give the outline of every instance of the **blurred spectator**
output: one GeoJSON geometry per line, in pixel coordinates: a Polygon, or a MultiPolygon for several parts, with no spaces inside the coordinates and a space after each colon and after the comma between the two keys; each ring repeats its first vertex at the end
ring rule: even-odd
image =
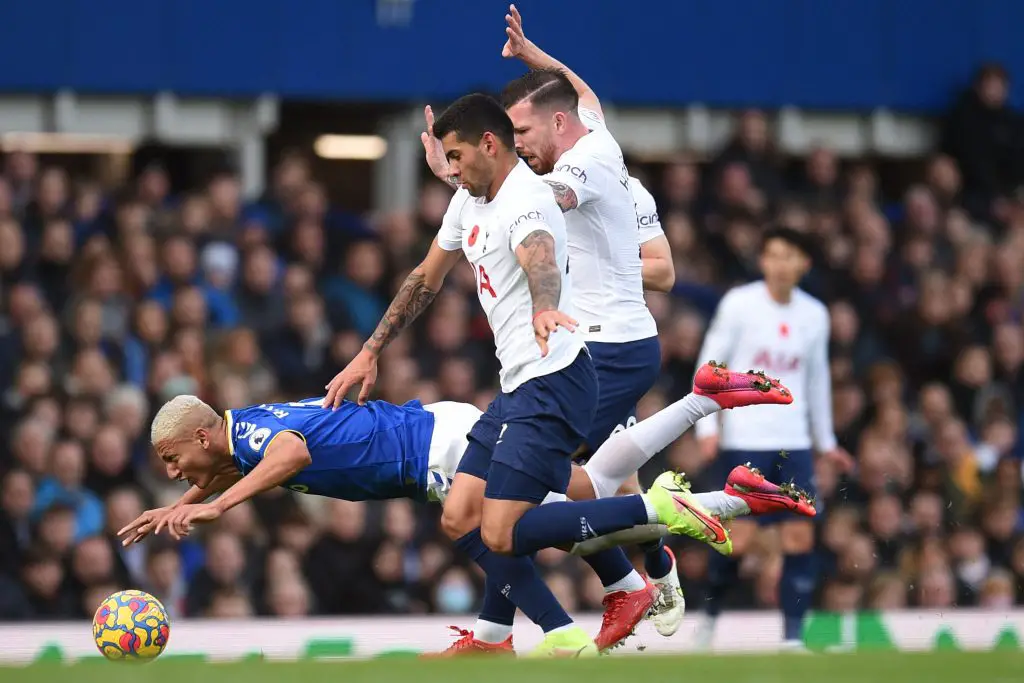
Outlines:
{"type": "MultiPolygon", "coordinates": [[[[354,356],[440,226],[452,189],[431,179],[411,206],[361,220],[332,205],[307,158],[289,151],[274,165],[267,194],[248,204],[234,172],[217,171],[199,187],[177,188],[160,162],[144,165],[128,186],[111,189],[97,177],[74,178],[24,152],[6,153],[0,181],[0,355],[0,518],[0,614],[5,618],[85,617],[104,594],[135,585],[155,592],[174,615],[232,618],[374,613],[470,613],[480,602],[482,579],[437,533],[437,510],[408,502],[345,503],[270,491],[179,544],[162,536],[124,549],[114,535],[144,509],[173,502],[184,490],[151,454],[147,422],[162,402],[179,393],[199,393],[220,409],[322,395],[324,383],[354,356]]],[[[785,160],[772,148],[769,117],[754,109],[740,114],[731,140],[707,162],[669,150],[669,161],[629,169],[655,192],[678,277],[674,294],[647,296],[661,333],[663,377],[637,409],[641,419],[688,392],[706,323],[726,287],[757,276],[759,238],[766,224],[780,223],[812,235],[821,245],[821,257],[804,285],[830,307],[833,418],[840,441],[859,460],[855,474],[843,476],[825,460],[816,465],[821,507],[817,551],[825,579],[816,596],[817,606],[835,609],[1024,605],[1024,446],[1019,433],[1024,424],[1024,247],[1020,133],[1005,96],[1008,79],[997,69],[986,69],[947,120],[944,145],[909,174],[873,159],[839,159],[835,149],[816,143],[806,156],[785,160]]],[[[375,397],[397,402],[455,400],[486,406],[497,388],[493,339],[477,303],[472,268],[455,267],[430,310],[384,352],[375,397]]],[[[759,539],[742,562],[733,608],[776,605],[780,555],[767,539],[759,539]]],[[[600,610],[604,590],[576,560],[554,550],[537,555],[547,581],[570,609],[600,610]]],[[[698,488],[710,465],[688,435],[643,468],[643,482],[669,467],[686,471],[698,488]]],[[[692,610],[707,590],[707,555],[683,542],[678,568],[692,610]]]]}
{"type": "Polygon", "coordinates": [[[1009,74],[1000,64],[988,64],[980,68],[971,87],[962,94],[946,120],[943,135],[943,147],[956,161],[963,173],[968,205],[977,218],[1004,221],[1008,219],[1009,201],[1024,180],[1022,162],[1024,139],[1019,116],[1009,108],[1008,99],[1010,83],[1009,74]]]}

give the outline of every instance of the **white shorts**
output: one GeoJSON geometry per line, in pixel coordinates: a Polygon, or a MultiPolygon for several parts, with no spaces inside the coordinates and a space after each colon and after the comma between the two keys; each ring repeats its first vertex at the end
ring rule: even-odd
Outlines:
{"type": "Polygon", "coordinates": [[[428,500],[443,503],[446,497],[461,460],[468,446],[468,433],[483,413],[473,405],[459,402],[445,401],[423,406],[424,409],[434,414],[435,423],[429,449],[427,492],[428,500]]]}

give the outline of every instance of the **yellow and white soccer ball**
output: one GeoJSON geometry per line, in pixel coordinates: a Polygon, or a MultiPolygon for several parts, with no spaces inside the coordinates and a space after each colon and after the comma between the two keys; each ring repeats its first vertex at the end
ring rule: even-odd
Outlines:
{"type": "Polygon", "coordinates": [[[169,622],[166,610],[159,600],[146,592],[135,590],[118,591],[107,597],[98,608],[93,618],[93,634],[97,649],[110,661],[146,661],[154,659],[162,653],[169,640],[169,622]]]}

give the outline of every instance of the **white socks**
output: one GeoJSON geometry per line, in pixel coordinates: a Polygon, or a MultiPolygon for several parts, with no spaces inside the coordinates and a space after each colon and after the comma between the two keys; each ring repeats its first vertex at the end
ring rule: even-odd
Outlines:
{"type": "Polygon", "coordinates": [[[612,435],[594,454],[584,468],[593,484],[597,498],[613,497],[624,482],[653,456],[664,449],[688,430],[699,420],[720,410],[718,404],[710,398],[692,393],[632,427],[612,435]]]}
{"type": "Polygon", "coordinates": [[[693,494],[697,501],[712,513],[723,519],[731,519],[750,514],[750,509],[747,503],[741,498],[727,494],[723,491],[712,491],[693,494]]]}
{"type": "Polygon", "coordinates": [[[486,621],[482,619],[478,619],[473,629],[473,635],[475,639],[486,643],[497,644],[503,643],[512,633],[512,626],[486,621]]]}
{"type": "Polygon", "coordinates": [[[605,594],[608,594],[619,591],[631,592],[643,589],[646,585],[645,581],[636,570],[632,570],[626,577],[609,585],[604,587],[605,594]]]}

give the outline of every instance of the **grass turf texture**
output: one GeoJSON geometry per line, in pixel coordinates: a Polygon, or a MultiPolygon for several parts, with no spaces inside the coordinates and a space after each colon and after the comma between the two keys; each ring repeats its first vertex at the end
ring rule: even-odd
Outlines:
{"type": "Polygon", "coordinates": [[[639,656],[579,660],[541,661],[494,659],[427,661],[397,657],[369,661],[277,663],[259,662],[215,664],[195,661],[173,660],[145,665],[118,664],[99,660],[70,665],[41,664],[23,668],[0,668],[0,678],[5,683],[49,683],[60,680],[78,683],[221,683],[279,683],[293,677],[303,683],[382,683],[405,681],[420,683],[564,683],[568,680],[584,680],[588,683],[620,683],[624,680],[719,681],[730,683],[799,683],[803,681],[821,681],[829,683],[906,683],[913,680],[931,683],[1017,683],[1024,680],[1024,654],[1017,652],[968,653],[964,652],[870,653],[813,655],[800,654],[765,656],[695,656],[679,657],[639,656]]]}

